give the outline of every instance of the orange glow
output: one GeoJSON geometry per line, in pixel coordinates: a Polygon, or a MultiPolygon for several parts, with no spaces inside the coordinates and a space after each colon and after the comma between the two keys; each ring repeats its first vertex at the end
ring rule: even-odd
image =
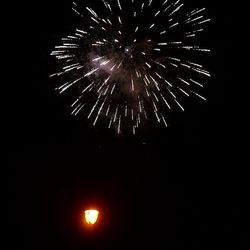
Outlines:
{"type": "Polygon", "coordinates": [[[97,219],[98,219],[99,211],[95,210],[86,210],[85,213],[85,220],[87,224],[92,224],[92,225],[96,223],[97,219]]]}

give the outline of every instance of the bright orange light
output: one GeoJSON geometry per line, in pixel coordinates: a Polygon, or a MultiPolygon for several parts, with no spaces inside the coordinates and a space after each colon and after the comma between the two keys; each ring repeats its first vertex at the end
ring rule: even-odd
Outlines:
{"type": "Polygon", "coordinates": [[[85,213],[85,220],[87,224],[92,224],[92,225],[96,223],[97,219],[98,219],[99,211],[95,210],[86,210],[85,213]]]}

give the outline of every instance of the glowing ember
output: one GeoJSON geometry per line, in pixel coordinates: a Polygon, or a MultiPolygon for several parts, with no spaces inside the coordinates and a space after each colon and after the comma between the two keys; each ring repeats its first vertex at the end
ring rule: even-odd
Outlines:
{"type": "Polygon", "coordinates": [[[85,220],[87,223],[88,224],[92,224],[92,225],[96,223],[97,219],[98,219],[99,211],[95,210],[86,210],[85,213],[85,220]]]}

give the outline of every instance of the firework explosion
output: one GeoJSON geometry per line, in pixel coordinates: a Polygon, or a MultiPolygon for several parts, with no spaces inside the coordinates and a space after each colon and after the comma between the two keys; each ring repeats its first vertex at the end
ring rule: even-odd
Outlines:
{"type": "Polygon", "coordinates": [[[197,36],[203,31],[205,26],[210,20],[204,16],[205,8],[197,8],[186,12],[182,0],[173,1],[169,0],[158,1],[134,0],[99,0],[98,4],[90,3],[73,3],[73,11],[80,17],[80,26],[75,30],[75,34],[62,38],[61,45],[55,47],[51,54],[59,61],[60,72],[52,75],[60,78],[63,83],[57,88],[60,94],[70,90],[78,96],[71,105],[73,115],[84,113],[94,126],[100,119],[104,120],[109,128],[114,127],[118,134],[125,130],[131,131],[135,134],[139,126],[150,120],[154,120],[167,127],[169,123],[167,117],[170,110],[180,109],[184,112],[184,99],[193,96],[205,100],[200,92],[210,74],[197,59],[211,50],[199,46],[197,36]]]}

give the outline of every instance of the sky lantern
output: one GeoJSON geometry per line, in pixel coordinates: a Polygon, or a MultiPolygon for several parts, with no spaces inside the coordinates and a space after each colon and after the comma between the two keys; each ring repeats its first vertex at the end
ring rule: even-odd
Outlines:
{"type": "Polygon", "coordinates": [[[96,223],[98,218],[99,212],[99,211],[92,209],[88,210],[86,210],[85,213],[85,219],[86,223],[92,225],[96,223]]]}

